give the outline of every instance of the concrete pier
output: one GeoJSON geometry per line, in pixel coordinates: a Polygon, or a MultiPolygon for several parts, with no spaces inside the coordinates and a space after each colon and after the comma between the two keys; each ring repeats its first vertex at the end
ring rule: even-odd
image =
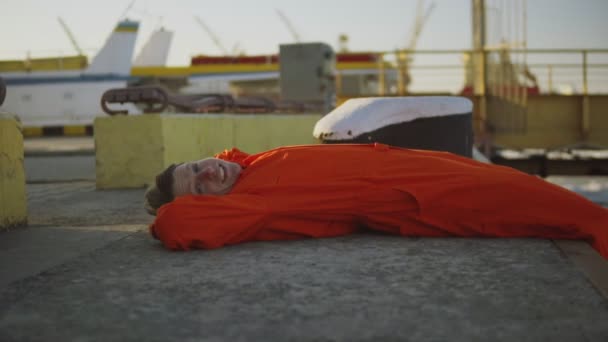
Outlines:
{"type": "MultiPolygon", "coordinates": [[[[148,235],[147,226],[152,220],[141,207],[144,189],[96,190],[94,174],[79,180],[51,179],[27,183],[29,228],[0,233],[0,341],[335,341],[608,341],[608,300],[576,259],[554,241],[538,239],[415,239],[369,233],[331,239],[251,243],[210,251],[169,252],[148,235]]],[[[573,243],[597,257],[584,241],[573,243]]],[[[29,165],[43,165],[44,160],[31,157],[29,165]]],[[[607,263],[602,259],[597,269],[606,271],[607,263]]],[[[61,158],[75,158],[66,155],[53,157],[61,166],[61,158]]]]}

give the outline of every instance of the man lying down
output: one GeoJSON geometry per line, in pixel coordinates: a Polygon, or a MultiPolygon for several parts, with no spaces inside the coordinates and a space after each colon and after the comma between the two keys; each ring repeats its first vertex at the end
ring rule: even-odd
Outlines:
{"type": "Polygon", "coordinates": [[[409,237],[488,237],[568,239],[586,239],[604,258],[608,258],[608,210],[568,190],[510,168],[480,162],[445,152],[407,149],[378,144],[331,144],[282,147],[252,155],[233,149],[211,158],[171,166],[156,177],[156,185],[146,192],[146,209],[157,217],[149,230],[168,249],[183,250],[198,248],[209,249],[251,241],[284,240],[343,236],[366,228],[409,237]]]}

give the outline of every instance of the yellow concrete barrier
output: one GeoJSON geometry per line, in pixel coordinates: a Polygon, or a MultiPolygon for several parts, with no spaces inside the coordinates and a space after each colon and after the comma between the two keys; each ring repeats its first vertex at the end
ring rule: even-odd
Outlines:
{"type": "MultiPolygon", "coordinates": [[[[521,115],[505,113],[501,116],[496,116],[487,123],[496,128],[492,134],[493,142],[497,145],[509,148],[529,148],[552,149],[584,143],[594,146],[608,146],[608,115],[605,114],[608,107],[608,95],[589,95],[589,131],[587,137],[584,131],[583,112],[585,96],[579,95],[568,96],[556,95],[535,95],[527,98],[527,107],[525,115],[521,115]]],[[[473,97],[474,107],[474,120],[480,123],[480,97],[473,97]]],[[[487,111],[491,112],[493,109],[491,103],[487,111]]],[[[479,134],[479,124],[474,126],[479,134]]]]}
{"type": "Polygon", "coordinates": [[[236,147],[248,153],[255,153],[280,146],[318,143],[311,134],[315,123],[321,118],[322,114],[247,114],[243,115],[225,114],[145,114],[147,115],[102,117],[96,119],[94,125],[96,156],[96,184],[98,189],[127,188],[145,187],[153,182],[155,175],[172,163],[198,159],[211,156],[226,149],[236,147]]]}
{"type": "Polygon", "coordinates": [[[21,130],[21,125],[10,115],[0,113],[0,229],[6,229],[27,224],[27,201],[25,183],[23,136],[21,130]]]}

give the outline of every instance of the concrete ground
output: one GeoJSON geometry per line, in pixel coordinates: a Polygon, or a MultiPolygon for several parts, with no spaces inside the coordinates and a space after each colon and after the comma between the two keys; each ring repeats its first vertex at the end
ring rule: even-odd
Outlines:
{"type": "Polygon", "coordinates": [[[31,153],[26,158],[28,181],[29,227],[0,233],[0,341],[330,341],[608,341],[608,299],[571,254],[552,241],[528,239],[411,239],[370,233],[331,239],[284,242],[251,243],[210,251],[168,252],[147,234],[147,226],[151,221],[142,208],[143,189],[96,191],[94,183],[94,159],[90,153],[56,154],[31,153]],[[49,171],[49,162],[60,170],[49,171]]]}

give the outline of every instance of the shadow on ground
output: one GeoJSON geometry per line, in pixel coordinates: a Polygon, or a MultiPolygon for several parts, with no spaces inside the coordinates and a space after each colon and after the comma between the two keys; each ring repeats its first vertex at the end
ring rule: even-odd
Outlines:
{"type": "Polygon", "coordinates": [[[438,340],[569,341],[580,340],[603,341],[608,334],[608,304],[547,240],[409,239],[390,236],[364,234],[334,239],[246,244],[212,251],[168,252],[144,232],[139,231],[30,277],[12,283],[0,291],[0,340],[77,340],[100,341],[117,340],[178,341],[217,340],[438,340]]]}
{"type": "Polygon", "coordinates": [[[28,200],[28,221],[30,225],[47,225],[90,226],[120,224],[142,224],[151,223],[153,219],[143,208],[143,196],[146,189],[106,190],[95,190],[95,182],[91,181],[32,184],[27,184],[28,200]]]}

